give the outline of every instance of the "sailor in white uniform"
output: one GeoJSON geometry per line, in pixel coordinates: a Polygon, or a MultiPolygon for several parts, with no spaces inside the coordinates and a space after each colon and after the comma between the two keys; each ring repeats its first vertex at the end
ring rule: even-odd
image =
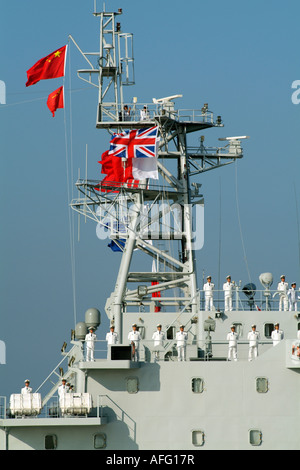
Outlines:
{"type": "Polygon", "coordinates": [[[114,330],[114,325],[111,325],[110,330],[110,332],[106,334],[106,340],[108,344],[109,345],[113,345],[118,344],[118,335],[114,330]]]}
{"type": "Polygon", "coordinates": [[[279,329],[279,323],[277,323],[273,326],[276,328],[272,331],[271,336],[271,337],[273,341],[273,346],[274,346],[278,345],[283,338],[284,338],[284,334],[282,330],[279,329]]]}
{"type": "Polygon", "coordinates": [[[110,330],[111,331],[106,334],[107,348],[107,359],[111,359],[111,346],[114,345],[118,344],[119,340],[118,338],[118,334],[113,330],[115,329],[114,325],[111,325],[110,330]]]}
{"type": "Polygon", "coordinates": [[[135,324],[132,325],[132,330],[128,335],[128,340],[129,340],[132,347],[132,355],[133,361],[138,362],[139,360],[139,346],[141,339],[141,335],[139,331],[137,329],[137,325],[135,324]]]}
{"type": "Polygon", "coordinates": [[[252,327],[252,332],[251,330],[248,334],[249,346],[249,351],[248,360],[252,362],[253,358],[257,358],[258,354],[258,343],[260,338],[260,334],[257,330],[256,332],[256,325],[253,324],[252,327]]]}
{"type": "Polygon", "coordinates": [[[21,390],[21,394],[28,394],[32,393],[32,388],[28,385],[30,385],[30,382],[27,378],[24,383],[25,383],[25,388],[24,386],[21,390]]]}
{"type": "Polygon", "coordinates": [[[203,288],[205,295],[205,311],[210,311],[214,310],[213,299],[213,293],[215,285],[211,281],[211,275],[207,276],[207,281],[204,285],[203,288]]]}
{"type": "Polygon", "coordinates": [[[66,380],[64,379],[62,379],[62,384],[59,386],[58,391],[59,398],[60,398],[66,393],[68,393],[69,389],[69,388],[66,384],[66,380]]]}
{"type": "Polygon", "coordinates": [[[237,342],[239,337],[235,330],[235,325],[231,325],[231,331],[227,336],[227,341],[229,341],[228,357],[228,361],[229,361],[233,358],[234,361],[237,361],[237,342]]]}
{"type": "MultiPolygon", "coordinates": [[[[59,402],[60,408],[64,408],[66,405],[67,396],[66,396],[69,392],[69,388],[66,383],[66,379],[62,379],[62,383],[59,387],[58,390],[59,402]]],[[[64,415],[64,414],[65,413],[61,414],[64,415]]]]}
{"type": "Polygon", "coordinates": [[[285,275],[283,275],[279,278],[282,280],[278,283],[277,290],[279,294],[279,311],[285,310],[283,311],[288,311],[288,299],[287,294],[288,288],[288,284],[289,283],[285,282],[285,275]]]}
{"type": "Polygon", "coordinates": [[[92,327],[89,328],[89,333],[85,336],[86,348],[86,360],[87,362],[92,361],[94,361],[94,356],[95,342],[97,338],[96,334],[94,332],[94,328],[92,327]]]}
{"type": "Polygon", "coordinates": [[[157,331],[153,333],[152,340],[154,340],[154,360],[157,361],[159,360],[159,348],[163,347],[165,339],[165,333],[161,330],[162,326],[163,325],[159,324],[157,326],[157,331]],[[155,347],[159,347],[158,350],[155,350],[155,347]]]}
{"type": "Polygon", "coordinates": [[[176,333],[177,348],[178,356],[178,361],[185,361],[186,359],[186,348],[188,335],[184,330],[184,326],[182,325],[180,325],[180,331],[176,333]]]}
{"type": "Polygon", "coordinates": [[[226,283],[223,284],[224,298],[224,310],[227,311],[232,311],[232,300],[234,285],[235,285],[234,282],[231,282],[231,276],[229,275],[225,278],[227,279],[226,283]]]}
{"type": "Polygon", "coordinates": [[[141,111],[140,109],[140,120],[142,121],[146,120],[150,120],[150,118],[148,110],[146,104],[141,111]]]}
{"type": "Polygon", "coordinates": [[[297,311],[297,300],[299,300],[300,298],[299,294],[297,297],[296,284],[294,281],[291,285],[291,287],[288,291],[287,294],[289,302],[289,311],[297,311]]]}

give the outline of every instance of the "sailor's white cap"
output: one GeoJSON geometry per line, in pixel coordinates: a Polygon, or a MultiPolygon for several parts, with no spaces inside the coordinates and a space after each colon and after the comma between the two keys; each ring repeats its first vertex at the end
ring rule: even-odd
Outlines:
{"type": "Polygon", "coordinates": [[[162,326],[159,322],[159,324],[157,324],[157,327],[161,327],[162,326]]]}
{"type": "Polygon", "coordinates": [[[280,278],[280,279],[285,278],[285,275],[281,275],[280,278]]]}
{"type": "Polygon", "coordinates": [[[137,324],[135,323],[131,325],[133,326],[131,327],[137,326],[137,324]]]}
{"type": "Polygon", "coordinates": [[[27,379],[23,382],[25,383],[29,383],[31,382],[27,379]]]}
{"type": "Polygon", "coordinates": [[[256,324],[252,324],[251,326],[252,328],[256,327],[256,324]]]}
{"type": "Polygon", "coordinates": [[[184,324],[183,326],[181,323],[180,328],[184,328],[184,324]]]}
{"type": "Polygon", "coordinates": [[[277,321],[274,326],[279,326],[279,323],[277,321]]]}
{"type": "Polygon", "coordinates": [[[211,278],[211,275],[209,275],[208,274],[207,279],[211,278]]]}
{"type": "Polygon", "coordinates": [[[226,278],[226,279],[231,278],[231,275],[227,275],[226,278]]]}
{"type": "Polygon", "coordinates": [[[233,323],[230,328],[234,328],[235,330],[236,327],[233,323]]]}

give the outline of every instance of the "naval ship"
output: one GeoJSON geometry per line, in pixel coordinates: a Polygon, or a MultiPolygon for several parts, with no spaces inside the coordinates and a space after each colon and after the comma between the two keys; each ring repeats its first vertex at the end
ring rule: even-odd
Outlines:
{"type": "Polygon", "coordinates": [[[133,35],[122,31],[120,19],[123,11],[94,11],[95,19],[100,22],[100,50],[94,53],[84,53],[74,39],[70,37],[89,67],[78,70],[78,78],[99,89],[95,127],[107,134],[107,145],[100,160],[101,178],[77,180],[78,197],[70,203],[74,211],[96,223],[97,234],[106,250],[108,236],[112,250],[120,252],[120,266],[115,285],[101,315],[98,306],[88,306],[84,316],[71,332],[70,345],[65,343],[62,348],[62,358],[37,389],[29,393],[0,397],[0,448],[8,450],[75,450],[132,451],[157,450],[196,452],[203,450],[300,450],[300,339],[300,312],[287,308],[288,294],[273,286],[273,273],[262,273],[259,278],[261,289],[257,290],[256,285],[230,282],[229,296],[210,287],[210,295],[197,276],[195,252],[203,246],[204,200],[197,177],[203,173],[234,163],[243,157],[242,143],[247,136],[222,137],[218,146],[210,147],[205,144],[207,130],[224,126],[221,116],[210,111],[206,102],[201,109],[179,109],[180,94],[153,99],[151,103],[124,102],[123,87],[134,85],[133,35]],[[112,344],[101,329],[101,317],[105,314],[118,337],[112,344]],[[258,353],[249,357],[249,331],[259,332],[255,346],[258,353]],[[229,356],[230,332],[234,333],[233,355],[229,356]],[[91,346],[86,340],[89,330],[95,336],[91,346]],[[190,144],[190,137],[196,135],[200,145],[190,144]],[[161,329],[162,335],[158,342],[153,335],[161,329]],[[60,387],[66,383],[67,390],[62,392],[60,387]],[[135,148],[129,149],[133,138],[135,148]]]}

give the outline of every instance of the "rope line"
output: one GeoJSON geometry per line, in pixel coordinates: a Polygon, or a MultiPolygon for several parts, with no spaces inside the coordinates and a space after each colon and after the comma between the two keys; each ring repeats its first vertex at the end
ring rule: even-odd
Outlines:
{"type": "Polygon", "coordinates": [[[250,283],[252,282],[251,279],[251,277],[249,269],[245,247],[242,230],[241,224],[239,207],[238,196],[238,191],[237,172],[237,160],[235,160],[235,179],[236,199],[236,203],[238,220],[240,233],[242,246],[244,255],[244,259],[248,275],[250,283]]]}

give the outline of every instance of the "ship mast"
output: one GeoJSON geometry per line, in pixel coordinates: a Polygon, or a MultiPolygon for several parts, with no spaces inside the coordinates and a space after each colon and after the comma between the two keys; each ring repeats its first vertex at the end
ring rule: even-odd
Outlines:
{"type": "MultiPolygon", "coordinates": [[[[188,134],[210,128],[223,126],[220,115],[216,119],[206,103],[200,110],[176,110],[174,101],[183,95],[175,95],[157,99],[147,105],[149,116],[148,120],[140,120],[140,110],[146,103],[138,104],[136,97],[132,100],[130,120],[124,122],[123,108],[124,104],[123,86],[134,85],[133,34],[122,33],[119,17],[123,12],[120,8],[117,12],[94,12],[94,16],[100,19],[100,47],[97,53],[83,53],[71,37],[91,68],[78,70],[78,77],[99,88],[96,128],[107,129],[110,133],[157,126],[159,130],[158,160],[159,184],[154,180],[141,180],[136,188],[126,184],[102,188],[98,181],[78,180],[76,185],[82,196],[72,201],[71,206],[75,211],[96,221],[99,228],[110,229],[110,237],[123,252],[114,290],[106,303],[106,312],[123,341],[123,314],[142,308],[154,313],[155,307],[162,311],[167,309],[177,314],[181,308],[190,313],[192,319],[200,311],[200,299],[198,293],[195,258],[196,235],[191,224],[196,215],[203,214],[203,197],[199,192],[200,184],[190,182],[191,176],[231,163],[242,156],[240,138],[229,138],[224,148],[205,148],[203,136],[198,147],[192,148],[187,145],[188,134]],[[135,251],[144,252],[151,260],[143,272],[130,271],[135,251]],[[91,55],[97,57],[98,68],[94,68],[89,59],[91,55]],[[180,248],[164,249],[163,242],[167,242],[180,248]],[[151,269],[152,260],[159,269],[151,269]]],[[[203,222],[197,231],[203,230],[203,222]]]]}

